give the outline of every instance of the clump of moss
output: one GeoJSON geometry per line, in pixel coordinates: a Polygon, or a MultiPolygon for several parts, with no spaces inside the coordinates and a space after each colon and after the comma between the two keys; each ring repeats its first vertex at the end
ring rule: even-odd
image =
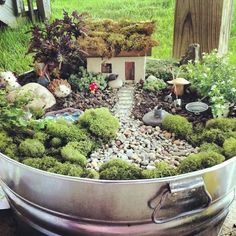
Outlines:
{"type": "Polygon", "coordinates": [[[155,92],[159,91],[166,88],[167,86],[167,84],[161,79],[157,79],[159,78],[151,80],[145,80],[143,87],[144,90],[155,92]]]}
{"type": "Polygon", "coordinates": [[[67,161],[78,164],[79,165],[83,167],[86,165],[87,161],[86,157],[82,154],[81,153],[80,151],[75,148],[75,142],[71,142],[66,145],[66,146],[61,149],[61,155],[64,160],[67,161]]]}
{"type": "Polygon", "coordinates": [[[192,133],[192,125],[186,118],[179,115],[167,115],[163,120],[162,126],[163,128],[164,129],[174,133],[180,137],[182,137],[183,138],[192,133]]]}
{"type": "Polygon", "coordinates": [[[82,155],[87,156],[92,150],[93,146],[93,142],[90,140],[85,140],[87,141],[70,142],[66,145],[69,146],[74,149],[75,149],[81,153],[82,155]]]}
{"type": "Polygon", "coordinates": [[[139,179],[141,176],[141,169],[135,166],[130,164],[125,161],[118,159],[113,159],[115,160],[111,160],[106,163],[103,164],[100,168],[100,179],[115,180],[124,180],[139,179]]]}
{"type": "Polygon", "coordinates": [[[19,146],[19,151],[22,156],[38,157],[42,157],[43,156],[45,152],[45,148],[44,146],[39,140],[35,139],[27,139],[23,141],[22,141],[19,146]]]}
{"type": "Polygon", "coordinates": [[[142,171],[142,175],[144,179],[159,178],[171,176],[177,175],[177,173],[176,169],[169,164],[163,161],[156,164],[156,169],[150,170],[144,170],[142,171]]]}
{"type": "Polygon", "coordinates": [[[236,119],[234,118],[214,118],[216,119],[212,119],[208,121],[207,120],[206,127],[208,129],[219,129],[225,131],[236,131],[236,119]]]}
{"type": "Polygon", "coordinates": [[[219,129],[208,129],[210,130],[204,129],[206,130],[203,130],[202,134],[199,135],[199,141],[202,143],[206,142],[210,143],[214,143],[220,146],[222,146],[226,138],[227,138],[227,134],[223,131],[219,129]]]}
{"type": "Polygon", "coordinates": [[[18,155],[18,148],[16,144],[12,143],[8,145],[4,152],[5,155],[13,159],[18,161],[19,160],[18,155]]]}
{"type": "Polygon", "coordinates": [[[224,153],[227,158],[230,158],[236,156],[236,139],[231,137],[231,138],[226,139],[223,145],[224,153]]]}
{"type": "Polygon", "coordinates": [[[81,116],[79,120],[79,124],[83,127],[87,128],[91,133],[101,138],[106,139],[110,139],[115,137],[118,131],[119,127],[119,122],[117,118],[113,116],[107,108],[97,108],[95,109],[89,109],[84,112],[81,116]]]}
{"type": "Polygon", "coordinates": [[[81,177],[81,176],[83,173],[83,168],[81,166],[74,164],[69,163],[65,162],[67,163],[58,163],[54,166],[53,167],[48,169],[48,170],[46,171],[55,173],[57,174],[73,176],[77,177],[81,177]]]}
{"type": "Polygon", "coordinates": [[[33,139],[36,139],[43,143],[47,143],[46,142],[48,138],[48,134],[44,132],[40,131],[38,131],[33,135],[33,139]]]}
{"type": "Polygon", "coordinates": [[[52,168],[59,163],[55,158],[46,156],[42,158],[26,158],[22,163],[29,166],[46,171],[51,168],[52,168]]]}
{"type": "Polygon", "coordinates": [[[222,163],[225,159],[226,158],[222,155],[218,153],[212,151],[208,151],[206,152],[202,152],[195,154],[190,154],[187,158],[182,161],[178,167],[178,172],[182,174],[183,173],[188,173],[190,172],[199,170],[214,166],[215,165],[222,163]]]}
{"type": "Polygon", "coordinates": [[[62,140],[60,138],[56,137],[55,137],[53,138],[52,138],[51,142],[50,140],[51,147],[57,148],[61,146],[62,144],[62,140]]]}
{"type": "Polygon", "coordinates": [[[12,144],[13,140],[5,131],[0,131],[0,152],[3,152],[4,153],[7,147],[11,144],[12,144]]]}
{"type": "Polygon", "coordinates": [[[81,177],[86,178],[95,179],[99,179],[99,173],[96,171],[92,169],[88,169],[84,170],[84,171],[81,177]]]}
{"type": "Polygon", "coordinates": [[[223,149],[221,147],[214,143],[203,143],[200,147],[200,151],[203,152],[211,151],[221,154],[223,153],[223,149]]]}

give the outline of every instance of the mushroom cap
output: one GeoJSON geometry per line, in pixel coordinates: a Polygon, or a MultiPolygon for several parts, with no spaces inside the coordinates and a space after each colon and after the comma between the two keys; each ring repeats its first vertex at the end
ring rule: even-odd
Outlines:
{"type": "Polygon", "coordinates": [[[176,78],[170,81],[167,81],[167,83],[177,85],[177,84],[181,85],[185,85],[190,84],[190,82],[183,78],[176,78]]]}

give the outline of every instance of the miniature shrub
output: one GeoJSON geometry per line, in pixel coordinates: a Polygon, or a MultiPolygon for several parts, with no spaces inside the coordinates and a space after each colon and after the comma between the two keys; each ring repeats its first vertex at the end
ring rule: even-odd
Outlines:
{"type": "Polygon", "coordinates": [[[27,139],[23,141],[22,141],[19,146],[19,150],[20,154],[24,156],[35,157],[41,157],[43,156],[45,152],[45,148],[44,146],[39,140],[35,139],[27,139]]]}
{"type": "Polygon", "coordinates": [[[117,159],[113,160],[111,160],[104,164],[100,167],[100,179],[115,180],[122,180],[139,179],[141,176],[141,169],[135,166],[130,164],[125,161],[117,159]]]}
{"type": "Polygon", "coordinates": [[[223,149],[221,147],[214,143],[203,143],[200,147],[200,151],[203,152],[211,151],[221,154],[223,153],[223,149]]]}
{"type": "Polygon", "coordinates": [[[97,108],[95,109],[89,109],[84,112],[81,116],[79,120],[79,125],[80,123],[82,127],[88,128],[91,133],[94,134],[99,137],[105,139],[110,139],[115,137],[118,131],[119,127],[119,122],[117,118],[113,116],[107,108],[97,108]]]}
{"type": "Polygon", "coordinates": [[[207,168],[221,163],[225,160],[224,156],[218,153],[211,151],[205,151],[207,152],[202,152],[195,154],[190,154],[186,159],[182,160],[179,166],[178,167],[178,172],[182,174],[207,168]]]}
{"type": "Polygon", "coordinates": [[[230,158],[236,156],[236,139],[231,137],[231,138],[226,139],[223,145],[224,153],[227,158],[230,158]]]}
{"type": "Polygon", "coordinates": [[[83,167],[86,165],[87,161],[86,157],[78,150],[73,146],[73,143],[68,143],[66,146],[61,149],[61,155],[64,160],[67,161],[78,164],[79,165],[83,167]]]}
{"type": "Polygon", "coordinates": [[[62,140],[60,138],[56,137],[52,138],[52,140],[50,142],[51,146],[55,148],[60,147],[62,144],[62,140]]]}
{"type": "Polygon", "coordinates": [[[192,125],[186,118],[179,115],[167,115],[163,120],[163,121],[162,125],[163,129],[167,130],[170,132],[172,132],[179,136],[183,138],[192,133],[192,125]]]}
{"type": "Polygon", "coordinates": [[[46,171],[51,168],[52,168],[59,163],[55,158],[47,156],[46,156],[42,158],[26,158],[22,163],[29,166],[46,171]]]}
{"type": "Polygon", "coordinates": [[[144,179],[159,178],[165,177],[172,176],[176,175],[177,173],[176,169],[167,163],[163,161],[161,162],[156,164],[156,169],[150,170],[144,170],[142,171],[142,175],[144,179]]]}
{"type": "Polygon", "coordinates": [[[216,119],[212,119],[208,121],[207,120],[206,127],[208,129],[218,129],[226,131],[230,131],[235,130],[236,132],[236,119],[234,118],[214,118],[216,119]]]}
{"type": "Polygon", "coordinates": [[[83,174],[83,170],[81,166],[74,164],[69,163],[65,162],[67,163],[56,163],[56,165],[51,168],[50,168],[46,171],[51,172],[58,174],[65,175],[73,176],[78,177],[79,177],[83,174]]]}
{"type": "Polygon", "coordinates": [[[96,171],[92,169],[88,169],[84,170],[84,171],[81,177],[86,178],[95,179],[99,179],[99,173],[96,171]]]}
{"type": "Polygon", "coordinates": [[[0,131],[0,152],[4,152],[7,147],[13,142],[13,139],[10,137],[9,136],[5,131],[0,131]]]}
{"type": "Polygon", "coordinates": [[[143,87],[144,90],[151,91],[156,92],[154,91],[159,91],[167,87],[167,85],[164,81],[160,79],[155,79],[157,80],[145,80],[143,87]]]}

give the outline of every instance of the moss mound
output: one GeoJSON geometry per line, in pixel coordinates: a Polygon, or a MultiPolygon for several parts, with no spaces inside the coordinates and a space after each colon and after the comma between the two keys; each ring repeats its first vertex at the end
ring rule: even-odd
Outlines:
{"type": "Polygon", "coordinates": [[[226,139],[223,145],[224,153],[227,158],[231,158],[235,156],[236,156],[236,139],[231,137],[231,138],[226,139]]]}
{"type": "Polygon", "coordinates": [[[37,157],[42,157],[45,153],[45,148],[44,146],[39,140],[35,139],[27,139],[23,141],[22,141],[19,146],[19,151],[22,156],[37,157]]]}
{"type": "Polygon", "coordinates": [[[236,119],[234,118],[215,118],[217,119],[212,119],[208,121],[207,120],[206,127],[208,129],[219,129],[225,131],[236,131],[236,119]]]}
{"type": "Polygon", "coordinates": [[[8,133],[4,131],[0,131],[0,152],[5,152],[6,148],[13,142],[13,139],[7,134],[8,133]]]}
{"type": "Polygon", "coordinates": [[[214,143],[203,143],[200,147],[200,151],[202,152],[206,152],[211,151],[221,154],[223,154],[223,149],[221,147],[214,143]]]}

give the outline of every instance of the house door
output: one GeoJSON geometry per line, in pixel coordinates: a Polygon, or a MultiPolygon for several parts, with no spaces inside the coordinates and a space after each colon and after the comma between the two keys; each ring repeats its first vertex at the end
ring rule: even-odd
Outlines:
{"type": "Polygon", "coordinates": [[[125,62],[125,79],[128,80],[135,80],[135,62],[125,62]]]}

